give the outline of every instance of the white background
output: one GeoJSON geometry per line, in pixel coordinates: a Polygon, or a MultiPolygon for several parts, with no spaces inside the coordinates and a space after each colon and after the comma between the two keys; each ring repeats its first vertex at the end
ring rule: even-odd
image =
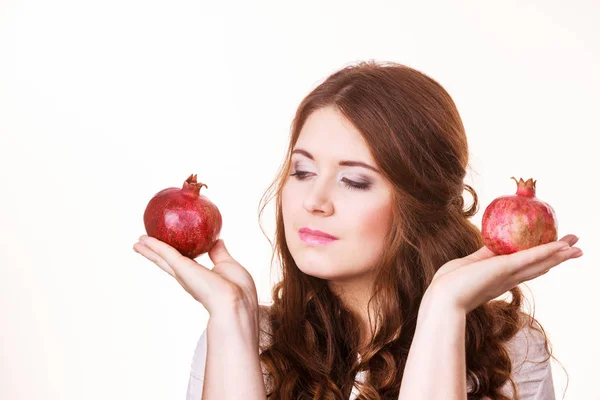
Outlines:
{"type": "MultiPolygon", "coordinates": [[[[482,207],[473,220],[479,225],[485,206],[496,196],[515,193],[511,176],[537,179],[538,197],[552,204],[559,218],[559,235],[577,233],[585,256],[562,265],[527,285],[535,295],[536,311],[571,379],[565,399],[600,399],[598,357],[598,283],[597,146],[600,79],[600,4],[588,1],[421,2],[242,2],[205,6],[196,1],[75,0],[33,1],[1,0],[0,5],[0,398],[14,400],[184,399],[192,353],[209,314],[170,277],[131,248],[144,231],[142,215],[149,198],[165,187],[179,187],[192,172],[209,187],[202,192],[219,206],[224,220],[222,236],[232,255],[248,268],[257,282],[261,301],[268,301],[273,280],[269,276],[270,245],[258,225],[258,203],[283,158],[292,118],[301,99],[329,74],[353,61],[371,59],[396,61],[413,67],[437,79],[453,96],[466,126],[472,158],[468,180],[480,194],[482,207]]],[[[553,364],[557,397],[561,398],[567,378],[560,366],[553,364]]],[[[269,236],[273,231],[273,207],[267,208],[263,222],[269,236]]],[[[196,260],[211,265],[206,254],[196,260]]]]}

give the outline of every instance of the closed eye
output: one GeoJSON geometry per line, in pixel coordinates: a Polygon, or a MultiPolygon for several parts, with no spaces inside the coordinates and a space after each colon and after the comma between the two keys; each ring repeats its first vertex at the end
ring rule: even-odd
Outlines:
{"type": "MultiPolygon", "coordinates": [[[[342,181],[346,187],[352,190],[368,190],[371,185],[370,183],[366,183],[356,182],[343,178],[342,181]]],[[[296,172],[289,175],[300,181],[307,179],[309,172],[304,171],[296,170],[296,172]]]]}

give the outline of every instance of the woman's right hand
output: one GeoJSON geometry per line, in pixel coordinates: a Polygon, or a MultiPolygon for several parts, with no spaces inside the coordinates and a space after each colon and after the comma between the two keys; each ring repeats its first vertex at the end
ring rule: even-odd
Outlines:
{"type": "Polygon", "coordinates": [[[214,264],[212,270],[183,255],[173,247],[162,241],[147,235],[142,235],[138,243],[134,244],[133,249],[154,263],[178,281],[181,286],[195,299],[203,305],[211,316],[224,312],[229,313],[236,307],[242,306],[251,311],[258,311],[258,299],[256,287],[253,279],[249,272],[230,255],[224,244],[223,240],[219,239],[208,253],[211,260],[214,264]]]}

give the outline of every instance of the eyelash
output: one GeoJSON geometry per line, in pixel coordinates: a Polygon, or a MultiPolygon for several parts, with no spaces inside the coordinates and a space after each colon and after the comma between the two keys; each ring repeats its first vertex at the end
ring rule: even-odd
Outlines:
{"type": "MultiPolygon", "coordinates": [[[[370,183],[357,183],[349,180],[343,179],[344,185],[348,188],[352,190],[366,190],[370,187],[370,183]]],[[[294,177],[298,180],[301,181],[307,178],[305,175],[309,173],[305,171],[300,171],[298,170],[294,173],[289,175],[294,177]]]]}

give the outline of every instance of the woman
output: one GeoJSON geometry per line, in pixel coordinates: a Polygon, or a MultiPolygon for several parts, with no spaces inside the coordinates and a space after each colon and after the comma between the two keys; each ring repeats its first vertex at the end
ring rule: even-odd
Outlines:
{"type": "MultiPolygon", "coordinates": [[[[468,162],[468,148],[464,127],[453,100],[438,82],[411,68],[393,63],[361,62],[334,73],[307,96],[300,105],[293,124],[287,157],[278,177],[266,194],[276,194],[276,234],[274,252],[280,262],[282,278],[272,290],[272,305],[259,305],[254,282],[248,272],[231,257],[220,239],[208,254],[215,265],[211,270],[183,256],[165,243],[144,235],[133,248],[173,276],[210,314],[208,325],[200,339],[193,360],[187,399],[224,399],[359,399],[554,399],[548,339],[535,319],[521,311],[523,296],[517,285],[539,276],[563,262],[582,255],[574,235],[511,255],[497,256],[484,246],[480,232],[468,219],[478,211],[476,191],[463,183],[468,162]],[[464,211],[462,195],[465,188],[475,198],[472,206],[464,211]],[[512,294],[511,303],[494,299],[508,291],[512,294]]],[[[262,209],[269,202],[263,196],[262,209]]]]}

